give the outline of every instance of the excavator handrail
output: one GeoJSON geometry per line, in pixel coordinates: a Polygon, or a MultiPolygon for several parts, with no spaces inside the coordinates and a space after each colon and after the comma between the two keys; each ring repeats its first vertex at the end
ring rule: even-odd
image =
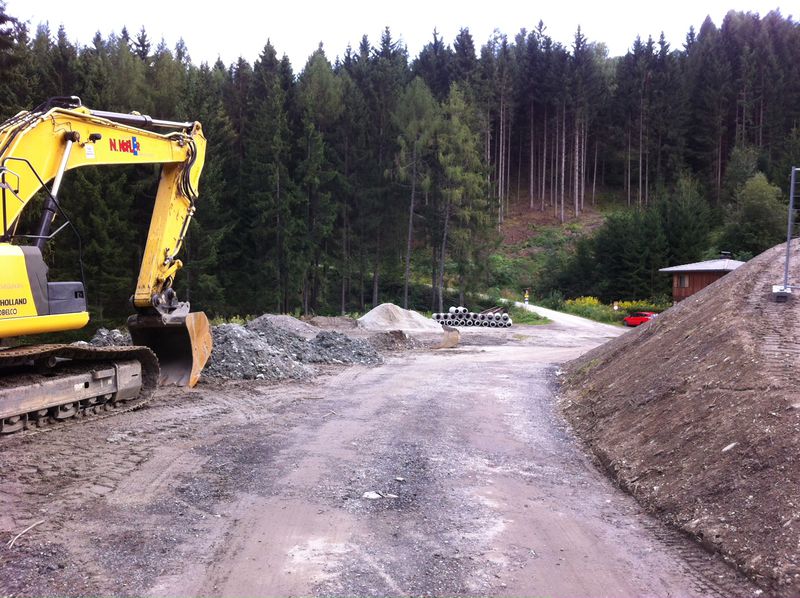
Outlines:
{"type": "MultiPolygon", "coordinates": [[[[7,156],[3,160],[0,166],[0,173],[11,172],[17,176],[20,176],[5,167],[6,161],[19,161],[27,165],[34,175],[41,182],[41,188],[47,191],[48,197],[65,221],[57,230],[50,234],[45,236],[39,235],[22,235],[12,234],[11,239],[18,237],[49,240],[55,237],[60,231],[69,226],[77,238],[79,267],[82,285],[86,288],[85,270],[83,261],[82,238],[78,230],[72,222],[72,220],[53,194],[52,194],[33,166],[28,160],[11,156],[7,156]]],[[[6,204],[6,188],[3,188],[2,198],[3,204],[3,220],[4,230],[6,230],[6,204]]],[[[22,202],[22,200],[13,190],[9,189],[16,198],[22,202]]],[[[0,241],[4,240],[6,236],[2,236],[0,241]]]]}
{"type": "Polygon", "coordinates": [[[193,122],[184,122],[154,119],[148,115],[120,113],[114,112],[90,110],[91,115],[106,119],[115,122],[134,125],[181,129],[191,129],[193,122]]]}

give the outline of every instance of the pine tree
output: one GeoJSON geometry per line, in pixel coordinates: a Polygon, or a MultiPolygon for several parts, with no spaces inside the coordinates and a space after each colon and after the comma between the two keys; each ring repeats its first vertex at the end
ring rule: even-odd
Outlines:
{"type": "Polygon", "coordinates": [[[432,41],[425,45],[411,65],[411,72],[422,79],[427,85],[437,100],[441,102],[446,98],[450,88],[453,53],[450,48],[446,46],[436,30],[434,30],[432,41]]]}
{"type": "Polygon", "coordinates": [[[133,44],[133,50],[135,55],[144,63],[149,66],[151,44],[144,27],[142,26],[133,44]]]}
{"type": "Polygon", "coordinates": [[[331,188],[335,175],[331,162],[330,151],[327,135],[342,112],[342,93],[340,80],[335,76],[321,46],[310,58],[300,78],[299,85],[299,97],[303,110],[303,136],[301,142],[305,153],[298,167],[299,183],[304,194],[306,214],[306,266],[303,288],[303,311],[308,314],[318,309],[326,281],[322,279],[321,269],[323,265],[325,245],[332,233],[337,211],[332,201],[331,188]]]}
{"type": "Polygon", "coordinates": [[[403,307],[408,309],[408,290],[411,271],[411,255],[413,244],[413,228],[418,189],[426,178],[427,171],[432,157],[429,153],[438,124],[439,114],[438,105],[430,90],[422,79],[416,77],[401,96],[394,114],[395,123],[400,132],[398,140],[399,150],[396,159],[396,165],[401,179],[410,183],[410,196],[408,212],[408,223],[405,262],[403,307]]]}
{"type": "Polygon", "coordinates": [[[442,199],[440,208],[443,213],[440,243],[438,289],[439,310],[443,312],[444,274],[448,254],[455,260],[459,288],[462,301],[465,292],[480,276],[494,221],[489,213],[484,175],[484,164],[481,158],[479,139],[473,126],[477,119],[466,103],[464,95],[457,85],[453,84],[447,101],[443,108],[443,120],[442,131],[438,139],[438,159],[442,173],[441,189],[442,199]]]}

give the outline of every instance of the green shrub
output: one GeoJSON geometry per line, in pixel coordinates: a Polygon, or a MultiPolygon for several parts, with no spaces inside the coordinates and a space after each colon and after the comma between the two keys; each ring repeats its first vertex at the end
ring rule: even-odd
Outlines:
{"type": "Polygon", "coordinates": [[[618,301],[617,305],[618,309],[614,310],[613,305],[603,304],[597,297],[580,297],[564,301],[559,309],[567,313],[606,323],[621,323],[624,318],[633,312],[640,311],[649,311],[660,312],[670,307],[671,301],[665,297],[660,297],[654,300],[618,301]]]}
{"type": "Polygon", "coordinates": [[[621,319],[620,313],[614,310],[612,306],[603,304],[595,297],[577,297],[579,298],[566,300],[563,306],[563,311],[575,315],[602,322],[609,323],[619,322],[621,319]]]}

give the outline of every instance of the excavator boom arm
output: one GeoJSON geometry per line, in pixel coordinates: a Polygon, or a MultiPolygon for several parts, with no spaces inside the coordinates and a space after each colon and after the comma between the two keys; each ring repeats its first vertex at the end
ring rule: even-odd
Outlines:
{"type": "MultiPolygon", "coordinates": [[[[138,309],[149,309],[154,299],[170,286],[175,273],[181,264],[177,257],[194,211],[199,179],[204,162],[206,142],[199,123],[157,121],[145,116],[92,111],[82,105],[70,108],[56,107],[44,111],[23,112],[0,125],[0,181],[2,188],[2,227],[0,236],[7,242],[13,237],[21,213],[44,184],[53,181],[51,195],[56,196],[64,171],[85,166],[136,164],[163,164],[162,171],[143,258],[134,296],[134,306],[138,309]],[[134,123],[180,129],[162,134],[154,131],[133,126],[134,123]]],[[[55,214],[55,207],[47,202],[38,232],[41,248],[55,214]]]]}

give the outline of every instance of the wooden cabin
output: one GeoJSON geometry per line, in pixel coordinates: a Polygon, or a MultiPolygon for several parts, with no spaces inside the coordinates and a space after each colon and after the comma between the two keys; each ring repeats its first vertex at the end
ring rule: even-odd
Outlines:
{"type": "Polygon", "coordinates": [[[672,274],[673,278],[672,292],[674,301],[678,302],[694,294],[717,280],[729,272],[741,266],[744,262],[727,258],[721,258],[701,262],[670,267],[661,269],[658,271],[672,274]]]}

